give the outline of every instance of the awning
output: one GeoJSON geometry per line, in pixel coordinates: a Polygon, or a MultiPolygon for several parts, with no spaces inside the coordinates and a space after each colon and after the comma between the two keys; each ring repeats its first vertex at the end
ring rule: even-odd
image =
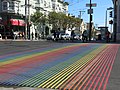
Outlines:
{"type": "Polygon", "coordinates": [[[25,21],[24,20],[16,19],[10,19],[11,25],[20,26],[25,26],[25,21]]]}

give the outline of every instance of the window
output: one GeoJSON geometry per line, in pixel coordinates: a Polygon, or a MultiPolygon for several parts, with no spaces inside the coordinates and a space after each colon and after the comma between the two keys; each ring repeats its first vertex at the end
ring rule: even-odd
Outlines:
{"type": "Polygon", "coordinates": [[[56,2],[56,0],[51,0],[54,2],[56,2]]]}
{"type": "Polygon", "coordinates": [[[14,10],[15,8],[14,2],[12,0],[9,4],[9,10],[14,10]]]}
{"type": "Polygon", "coordinates": [[[2,10],[8,10],[8,2],[7,1],[3,1],[2,4],[2,10]]]}
{"type": "Polygon", "coordinates": [[[41,4],[43,4],[43,0],[41,0],[41,4]]]}
{"type": "Polygon", "coordinates": [[[49,9],[51,7],[51,3],[49,1],[49,7],[48,5],[49,9]]]}
{"type": "Polygon", "coordinates": [[[47,2],[45,0],[44,2],[44,6],[47,6],[47,2]]]}
{"type": "Polygon", "coordinates": [[[52,8],[55,9],[55,4],[52,4],[52,8]]]}

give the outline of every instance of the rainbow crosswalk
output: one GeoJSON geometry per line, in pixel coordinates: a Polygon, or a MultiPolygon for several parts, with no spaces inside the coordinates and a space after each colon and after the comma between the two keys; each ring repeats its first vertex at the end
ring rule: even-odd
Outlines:
{"type": "Polygon", "coordinates": [[[92,87],[92,90],[98,89],[99,90],[105,90],[110,74],[119,46],[119,45],[112,44],[114,45],[104,44],[89,44],[85,43],[87,44],[69,44],[60,46],[41,49],[42,48],[21,52],[17,53],[13,53],[2,56],[0,56],[0,85],[13,86],[43,88],[61,89],[82,90],[80,89],[86,90],[90,90],[92,87]]]}

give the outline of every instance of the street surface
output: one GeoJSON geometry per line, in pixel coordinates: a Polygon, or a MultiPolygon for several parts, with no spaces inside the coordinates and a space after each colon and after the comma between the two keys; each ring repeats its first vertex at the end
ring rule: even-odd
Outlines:
{"type": "MultiPolygon", "coordinates": [[[[0,89],[1,90],[8,90],[5,88],[10,88],[15,87],[16,89],[21,87],[25,87],[32,88],[27,90],[39,90],[46,89],[44,90],[52,89],[56,89],[83,90],[120,90],[120,59],[120,44],[116,44],[96,43],[79,43],[65,42],[67,43],[62,42],[40,41],[1,41],[0,44],[0,85],[2,89],[0,89]],[[2,88],[4,87],[5,89],[2,88]]],[[[22,90],[26,90],[28,89],[24,89],[22,90]]]]}

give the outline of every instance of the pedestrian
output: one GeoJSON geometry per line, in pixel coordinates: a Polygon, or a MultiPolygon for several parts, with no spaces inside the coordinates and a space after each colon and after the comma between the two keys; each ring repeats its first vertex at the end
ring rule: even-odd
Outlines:
{"type": "Polygon", "coordinates": [[[35,35],[35,40],[37,40],[38,36],[36,32],[35,35]]]}
{"type": "Polygon", "coordinates": [[[88,39],[88,34],[86,29],[84,32],[83,30],[82,39],[84,43],[86,41],[87,43],[88,39]]]}
{"type": "Polygon", "coordinates": [[[107,43],[110,42],[110,33],[107,29],[106,36],[106,41],[107,43]]]}
{"type": "Polygon", "coordinates": [[[75,34],[74,30],[73,29],[71,32],[71,36],[73,42],[75,34]]]}
{"type": "Polygon", "coordinates": [[[34,37],[33,31],[32,34],[32,41],[34,37]]]}

